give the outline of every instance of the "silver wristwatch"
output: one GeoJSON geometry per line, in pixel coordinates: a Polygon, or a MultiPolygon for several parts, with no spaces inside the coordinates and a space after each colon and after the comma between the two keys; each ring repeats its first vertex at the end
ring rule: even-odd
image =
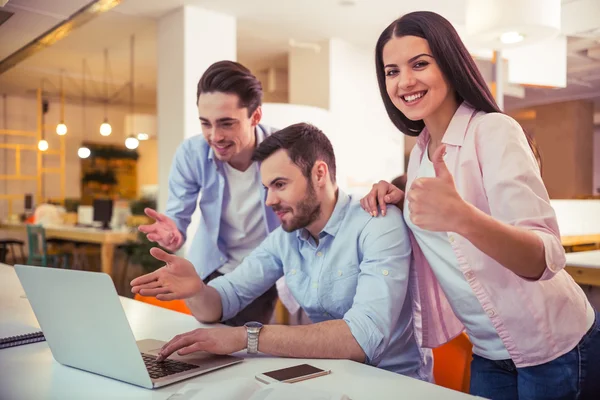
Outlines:
{"type": "Polygon", "coordinates": [[[260,330],[263,328],[263,324],[259,322],[252,322],[248,322],[244,325],[247,331],[247,354],[254,354],[258,353],[258,343],[260,330]]]}

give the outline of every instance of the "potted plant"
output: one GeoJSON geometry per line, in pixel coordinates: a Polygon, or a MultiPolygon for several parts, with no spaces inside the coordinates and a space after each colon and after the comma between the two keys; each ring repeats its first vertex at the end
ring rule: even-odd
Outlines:
{"type": "Polygon", "coordinates": [[[78,208],[80,204],[80,199],[76,198],[66,198],[64,201],[64,207],[66,212],[63,217],[63,222],[67,225],[76,225],[78,221],[78,215],[77,217],[78,208]]]}
{"type": "Polygon", "coordinates": [[[126,249],[125,250],[129,256],[129,262],[132,264],[140,265],[146,274],[155,270],[163,266],[165,262],[155,259],[150,253],[150,249],[154,247],[158,247],[167,252],[171,253],[157,244],[149,241],[144,233],[138,232],[137,241],[128,241],[125,245],[126,249]]]}
{"type": "MultiPolygon", "coordinates": [[[[169,251],[156,244],[149,241],[144,233],[138,232],[136,241],[129,240],[119,246],[119,249],[125,253],[126,257],[126,264],[125,269],[122,273],[122,282],[128,282],[130,278],[127,273],[130,267],[137,265],[141,267],[142,272],[136,272],[136,276],[152,272],[163,266],[163,262],[154,258],[150,253],[150,249],[154,247],[158,247],[167,252],[170,253],[169,251]]],[[[130,293],[129,287],[126,288],[125,293],[130,293]]],[[[135,271],[139,271],[137,267],[135,271]]]]}
{"type": "Polygon", "coordinates": [[[86,184],[92,182],[96,182],[102,185],[115,185],[118,183],[115,172],[109,169],[105,171],[95,171],[89,172],[84,175],[82,179],[82,183],[86,184]]]}
{"type": "Polygon", "coordinates": [[[136,227],[140,225],[152,223],[152,219],[145,215],[144,210],[145,208],[149,208],[156,209],[156,199],[149,197],[143,197],[136,200],[132,200],[130,203],[131,216],[127,219],[127,225],[131,227],[136,227]]]}

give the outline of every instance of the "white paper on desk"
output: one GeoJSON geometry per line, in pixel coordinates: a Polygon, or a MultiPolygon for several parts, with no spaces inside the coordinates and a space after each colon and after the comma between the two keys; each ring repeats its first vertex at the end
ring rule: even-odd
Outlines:
{"type": "Polygon", "coordinates": [[[232,379],[208,383],[191,383],[186,385],[176,393],[170,396],[167,400],[261,400],[350,400],[347,396],[340,393],[333,393],[326,391],[313,389],[303,386],[298,386],[293,384],[277,383],[263,386],[253,379],[247,378],[236,378],[232,379]]]}

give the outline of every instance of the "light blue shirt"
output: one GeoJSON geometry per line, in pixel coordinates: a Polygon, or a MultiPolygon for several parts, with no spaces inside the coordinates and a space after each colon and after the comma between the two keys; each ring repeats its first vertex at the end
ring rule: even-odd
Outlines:
{"type": "MultiPolygon", "coordinates": [[[[449,241],[447,232],[435,232],[422,229],[412,223],[407,200],[404,204],[404,217],[408,227],[412,232],[447,298],[455,314],[464,325],[470,340],[473,345],[473,352],[482,357],[493,360],[503,360],[511,358],[490,319],[472,290],[459,267],[458,261],[449,241]]],[[[434,164],[430,161],[427,150],[425,151],[416,177],[435,177],[434,164]]]]}
{"type": "Polygon", "coordinates": [[[431,380],[431,358],[429,350],[420,349],[417,343],[413,322],[411,301],[408,289],[411,254],[410,240],[400,211],[392,206],[385,218],[373,218],[361,208],[359,202],[339,190],[337,203],[331,217],[319,236],[318,245],[305,228],[289,233],[278,227],[232,272],[209,283],[221,296],[224,320],[231,318],[274,284],[283,275],[291,293],[313,322],[343,319],[366,355],[366,363],[398,373],[424,380],[431,380]]]}
{"type": "MultiPolygon", "coordinates": [[[[227,250],[220,234],[220,225],[223,206],[230,195],[227,189],[226,178],[223,168],[223,163],[216,158],[213,151],[201,134],[187,139],[180,145],[175,155],[169,178],[169,194],[165,214],[173,220],[182,234],[186,239],[186,231],[190,223],[192,215],[198,203],[201,213],[201,219],[187,258],[192,262],[201,278],[204,279],[227,262],[227,250]],[[201,193],[199,203],[198,198],[201,193]]],[[[280,225],[280,221],[270,207],[263,206],[262,208],[265,232],[269,233],[280,225]]],[[[259,124],[256,129],[256,137],[257,145],[276,130],[259,124]]],[[[254,168],[258,177],[256,190],[261,192],[261,199],[266,200],[266,190],[261,183],[258,163],[254,163],[250,168],[254,168]]]]}

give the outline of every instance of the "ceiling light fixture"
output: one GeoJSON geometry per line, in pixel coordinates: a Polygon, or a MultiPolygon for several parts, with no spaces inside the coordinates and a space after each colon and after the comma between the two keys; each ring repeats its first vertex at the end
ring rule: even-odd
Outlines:
{"type": "Polygon", "coordinates": [[[139,141],[136,137],[132,136],[128,136],[125,141],[125,145],[128,149],[132,150],[136,149],[139,145],[139,141]]]}
{"type": "MultiPolygon", "coordinates": [[[[130,41],[130,113],[133,117],[134,113],[134,48],[135,38],[133,34],[130,41]]],[[[131,128],[131,132],[127,137],[125,141],[125,145],[128,149],[132,150],[136,149],[139,145],[139,139],[134,135],[135,129],[135,118],[132,118],[131,128]]]]}
{"type": "Polygon", "coordinates": [[[112,132],[112,128],[107,119],[104,119],[104,121],[101,125],[99,130],[101,135],[104,136],[109,136],[112,132]]]}
{"type": "Polygon", "coordinates": [[[112,132],[112,128],[108,121],[107,114],[108,95],[107,82],[108,57],[108,51],[106,48],[104,51],[104,120],[100,127],[100,134],[103,136],[109,136],[112,132]]]}
{"type": "Polygon", "coordinates": [[[62,122],[58,124],[56,128],[56,133],[60,136],[62,136],[66,134],[67,132],[67,126],[62,122]]]}
{"type": "Polygon", "coordinates": [[[146,133],[145,133],[142,132],[137,134],[137,139],[140,141],[145,141],[149,139],[149,135],[146,133]]]}
{"type": "Polygon", "coordinates": [[[91,154],[91,153],[90,149],[84,146],[83,146],[78,149],[78,157],[83,159],[88,158],[91,154]]]}
{"type": "Polygon", "coordinates": [[[64,105],[65,97],[64,99],[63,80],[63,70],[61,70],[60,73],[60,88],[61,104],[61,108],[60,112],[61,114],[60,118],[60,122],[56,127],[56,133],[60,136],[64,136],[67,132],[67,127],[65,123],[64,122],[64,105]]]}
{"type": "Polygon", "coordinates": [[[556,37],[561,32],[561,0],[466,0],[466,6],[465,25],[469,43],[474,47],[489,48],[500,50],[542,42],[556,37]]]}
{"type": "Polygon", "coordinates": [[[40,87],[42,88],[40,90],[42,98],[41,100],[42,104],[41,112],[42,110],[41,121],[41,137],[38,143],[38,148],[40,151],[44,151],[48,150],[49,146],[48,142],[45,139],[45,116],[48,111],[49,105],[48,101],[43,98],[44,94],[44,80],[42,79],[40,87]]]}
{"type": "Polygon", "coordinates": [[[512,44],[520,42],[524,40],[524,35],[516,31],[509,31],[509,32],[502,33],[500,37],[500,41],[505,44],[512,44]]]}
{"type": "Polygon", "coordinates": [[[40,151],[44,151],[48,150],[49,146],[48,142],[44,139],[41,139],[38,144],[38,148],[40,151]]]}
{"type": "Polygon", "coordinates": [[[90,150],[83,142],[85,139],[85,135],[86,125],[85,123],[86,119],[86,112],[85,108],[86,98],[85,85],[86,81],[85,68],[86,63],[84,58],[82,61],[82,143],[77,153],[79,157],[83,159],[88,158],[91,154],[90,150]]]}

